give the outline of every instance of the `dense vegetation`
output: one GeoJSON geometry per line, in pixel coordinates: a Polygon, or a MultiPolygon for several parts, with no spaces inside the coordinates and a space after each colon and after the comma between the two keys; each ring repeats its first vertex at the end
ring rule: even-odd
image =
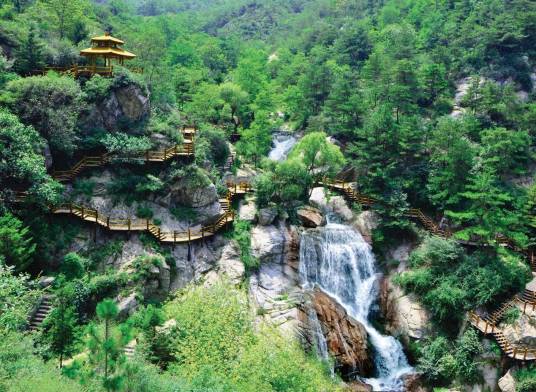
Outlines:
{"type": "MultiPolygon", "coordinates": [[[[415,350],[416,362],[430,385],[476,382],[480,377],[475,359],[484,350],[473,330],[459,336],[464,311],[480,306],[491,307],[523,288],[530,275],[521,255],[498,246],[497,238],[507,237],[523,249],[536,243],[536,188],[533,169],[536,132],[535,68],[536,4],[529,0],[109,0],[0,0],[0,304],[0,391],[73,390],[186,391],[299,391],[334,390],[337,381],[330,379],[322,364],[271,330],[254,331],[243,289],[224,284],[211,289],[191,288],[162,306],[144,300],[142,283],[149,271],[172,257],[169,250],[142,236],[157,254],[136,259],[131,276],[104,266],[107,258],[119,252],[120,244],[111,240],[104,248],[68,252],[81,227],[69,222],[47,220],[47,207],[62,200],[64,187],[50,177],[46,164],[51,159],[64,169],[89,152],[109,152],[133,155],[158,146],[156,135],[178,144],[183,140],[178,128],[194,121],[199,127],[195,160],[186,167],[172,165],[164,176],[138,167],[123,167],[107,190],[113,199],[135,207],[138,218],[154,218],[145,200],[166,194],[169,185],[179,180],[192,187],[215,183],[221,196],[226,191],[218,169],[225,164],[230,153],[226,140],[237,135],[238,163],[250,163],[260,171],[255,183],[258,207],[273,207],[291,215],[308,197],[315,182],[352,171],[361,191],[382,200],[376,210],[384,219],[374,234],[376,248],[382,252],[393,238],[423,236],[403,214],[411,206],[421,208],[454,232],[455,239],[487,243],[487,248],[468,251],[454,241],[427,237],[409,259],[409,269],[396,279],[406,291],[415,293],[432,314],[435,335],[415,350]],[[76,79],[54,73],[35,75],[42,67],[84,63],[78,52],[105,29],[126,41],[126,48],[139,56],[128,65],[144,67],[142,76],[118,66],[113,78],[76,79]],[[113,133],[93,117],[103,100],[118,89],[132,85],[151,97],[150,119],[116,122],[113,133]],[[56,307],[39,334],[23,334],[27,315],[43,292],[33,278],[42,270],[55,275],[56,307]],[[273,133],[283,125],[303,136],[286,160],[278,163],[264,159],[271,147],[273,133]],[[129,284],[145,307],[126,319],[119,319],[112,300],[129,284]],[[138,335],[143,355],[126,361],[122,348],[138,335]],[[15,198],[19,191],[26,190],[33,209],[18,208],[15,198]],[[53,365],[73,356],[77,359],[59,371],[53,365]],[[454,99],[462,80],[467,92],[454,99]],[[170,333],[156,334],[156,329],[168,328],[170,333]],[[161,327],[171,318],[176,324],[161,327]]],[[[238,242],[241,259],[251,271],[260,264],[250,253],[250,224],[238,220],[231,236],[238,242]]],[[[533,390],[535,369],[526,369],[518,373],[521,390],[533,390]]],[[[68,197],[92,194],[95,184],[80,178],[68,197]]],[[[171,211],[178,218],[195,221],[195,213],[184,207],[171,211]]]]}

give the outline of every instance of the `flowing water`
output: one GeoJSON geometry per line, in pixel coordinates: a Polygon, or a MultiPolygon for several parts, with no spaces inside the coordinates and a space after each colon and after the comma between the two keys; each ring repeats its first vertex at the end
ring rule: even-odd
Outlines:
{"type": "Polygon", "coordinates": [[[273,143],[273,147],[269,154],[269,158],[272,160],[279,161],[285,160],[287,156],[295,144],[296,144],[297,140],[294,136],[287,134],[279,134],[274,137],[273,143]]]}
{"type": "Polygon", "coordinates": [[[401,344],[391,336],[383,335],[374,328],[368,319],[378,293],[378,281],[379,275],[375,268],[375,260],[370,247],[358,232],[349,226],[335,223],[329,223],[325,227],[309,230],[303,233],[300,245],[300,277],[302,285],[306,288],[317,286],[337,300],[346,310],[349,314],[363,325],[367,332],[371,343],[374,348],[375,378],[363,379],[377,391],[383,390],[398,391],[403,390],[402,376],[414,371],[409,365],[403,351],[401,344]]]}

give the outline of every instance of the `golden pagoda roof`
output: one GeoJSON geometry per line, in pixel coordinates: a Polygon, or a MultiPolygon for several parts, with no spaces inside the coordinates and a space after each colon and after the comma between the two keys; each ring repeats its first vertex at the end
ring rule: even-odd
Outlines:
{"type": "Polygon", "coordinates": [[[131,59],[136,57],[136,55],[132,53],[120,48],[108,47],[95,47],[86,49],[80,51],[80,55],[85,56],[93,56],[91,55],[100,56],[108,56],[112,57],[112,56],[125,58],[127,59],[131,59]]]}
{"type": "Polygon", "coordinates": [[[117,38],[113,37],[107,33],[104,34],[104,35],[91,38],[91,41],[94,42],[111,42],[117,44],[123,45],[124,43],[125,42],[117,38]]]}

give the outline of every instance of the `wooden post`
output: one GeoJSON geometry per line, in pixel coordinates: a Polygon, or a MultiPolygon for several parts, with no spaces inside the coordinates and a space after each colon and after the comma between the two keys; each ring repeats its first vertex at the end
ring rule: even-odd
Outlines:
{"type": "Polygon", "coordinates": [[[514,347],[513,352],[513,357],[515,360],[517,353],[517,347],[514,347]]]}
{"type": "Polygon", "coordinates": [[[128,231],[130,235],[131,227],[131,220],[129,217],[127,221],[128,227],[128,231]]]}
{"type": "Polygon", "coordinates": [[[146,162],[149,162],[149,150],[146,150],[146,155],[145,153],[146,157],[146,162]]]}
{"type": "Polygon", "coordinates": [[[73,203],[69,203],[69,211],[71,215],[73,213],[72,204],[73,203]]]}
{"type": "Polygon", "coordinates": [[[202,225],[201,230],[202,239],[204,242],[204,228],[202,225]]]}
{"type": "Polygon", "coordinates": [[[81,209],[82,219],[84,219],[84,206],[82,206],[81,209]]]}
{"type": "Polygon", "coordinates": [[[188,241],[190,244],[191,240],[191,230],[189,226],[188,228],[188,241]]]}
{"type": "Polygon", "coordinates": [[[146,219],[146,229],[149,230],[149,219],[146,219]]]}
{"type": "Polygon", "coordinates": [[[172,232],[174,233],[174,245],[176,243],[177,239],[177,232],[176,231],[172,232]]]}
{"type": "Polygon", "coordinates": [[[161,229],[159,226],[158,231],[158,239],[161,240],[161,229]]]}
{"type": "Polygon", "coordinates": [[[107,227],[109,230],[110,226],[110,217],[108,216],[106,220],[107,227]]]}

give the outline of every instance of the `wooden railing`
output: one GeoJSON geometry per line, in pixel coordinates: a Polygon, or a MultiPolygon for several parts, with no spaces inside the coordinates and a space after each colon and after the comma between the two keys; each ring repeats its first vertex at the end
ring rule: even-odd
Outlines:
{"type": "MultiPolygon", "coordinates": [[[[39,74],[43,75],[50,71],[53,71],[65,75],[72,75],[75,77],[82,75],[88,76],[99,75],[105,77],[109,77],[113,76],[114,69],[113,65],[107,66],[85,65],[79,65],[75,64],[75,65],[61,67],[55,66],[48,66],[43,69],[33,71],[32,74],[39,74]]],[[[143,74],[144,70],[142,67],[124,66],[132,72],[143,74]]]]}
{"type": "Polygon", "coordinates": [[[228,191],[226,198],[220,200],[224,213],[212,224],[204,226],[191,228],[181,231],[167,231],[163,230],[152,221],[148,219],[130,218],[117,218],[111,217],[94,209],[72,203],[62,204],[51,209],[54,214],[69,214],[77,217],[85,221],[94,223],[107,229],[113,231],[131,232],[138,231],[147,231],[157,238],[160,242],[173,244],[182,243],[189,243],[193,241],[201,240],[215,235],[219,230],[234,220],[234,212],[230,209],[232,198],[236,195],[244,194],[253,190],[249,183],[243,182],[241,183],[227,183],[228,191]]]}
{"type": "Polygon", "coordinates": [[[178,145],[162,150],[148,150],[144,153],[137,155],[132,155],[124,156],[120,154],[108,153],[97,156],[87,156],[83,158],[70,169],[63,171],[56,171],[52,172],[52,177],[56,180],[62,182],[70,181],[80,174],[80,172],[87,168],[103,166],[114,160],[141,160],[147,163],[150,162],[162,162],[177,156],[194,156],[195,152],[194,144],[192,140],[186,140],[182,145],[178,145]]]}

